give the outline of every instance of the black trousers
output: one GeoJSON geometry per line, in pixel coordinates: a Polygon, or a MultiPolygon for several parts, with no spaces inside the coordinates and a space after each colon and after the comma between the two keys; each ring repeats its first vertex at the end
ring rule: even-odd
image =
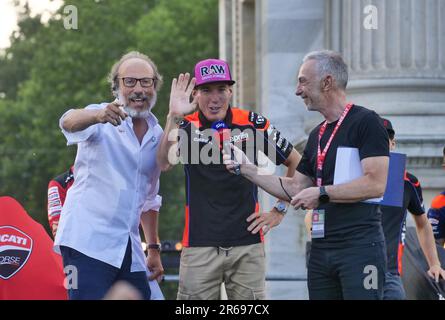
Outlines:
{"type": "Polygon", "coordinates": [[[386,250],[384,242],[373,242],[368,244],[338,249],[312,247],[310,252],[308,264],[308,282],[309,298],[315,300],[338,300],[342,299],[349,300],[353,299],[366,300],[379,300],[383,298],[383,294],[386,266],[386,250]]]}

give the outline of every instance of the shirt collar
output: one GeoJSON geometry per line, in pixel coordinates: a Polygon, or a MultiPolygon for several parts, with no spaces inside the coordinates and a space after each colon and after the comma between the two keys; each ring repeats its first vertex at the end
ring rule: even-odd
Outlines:
{"type": "MultiPolygon", "coordinates": [[[[157,125],[158,124],[158,120],[155,115],[154,115],[151,111],[149,115],[146,119],[145,117],[145,120],[149,126],[149,127],[153,127],[157,125]]],[[[133,127],[132,117],[127,117],[123,120],[129,125],[132,127],[133,127]]]]}

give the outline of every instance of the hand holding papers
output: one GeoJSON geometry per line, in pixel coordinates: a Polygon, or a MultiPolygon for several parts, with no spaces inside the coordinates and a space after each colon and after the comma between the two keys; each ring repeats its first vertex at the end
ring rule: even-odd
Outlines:
{"type": "MultiPolygon", "coordinates": [[[[406,159],[406,155],[398,153],[391,152],[390,156],[388,178],[384,196],[380,198],[369,199],[363,202],[374,203],[385,205],[402,207],[403,198],[404,180],[404,175],[406,159]]],[[[359,153],[357,148],[343,147],[339,147],[337,150],[334,178],[334,185],[339,184],[346,183],[363,176],[363,172],[360,160],[359,153]]]]}

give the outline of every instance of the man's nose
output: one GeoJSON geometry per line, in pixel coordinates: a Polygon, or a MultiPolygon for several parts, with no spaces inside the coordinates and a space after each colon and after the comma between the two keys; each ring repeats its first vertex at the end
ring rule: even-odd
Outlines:
{"type": "Polygon", "coordinates": [[[300,85],[297,85],[296,92],[294,93],[298,96],[300,96],[303,92],[300,85]]]}
{"type": "Polygon", "coordinates": [[[133,88],[133,92],[137,92],[138,93],[140,92],[144,92],[146,88],[143,88],[140,83],[140,81],[137,81],[134,87],[133,88]]]}
{"type": "Polygon", "coordinates": [[[210,93],[210,99],[211,101],[215,101],[219,100],[219,94],[218,90],[212,90],[210,93]]]}

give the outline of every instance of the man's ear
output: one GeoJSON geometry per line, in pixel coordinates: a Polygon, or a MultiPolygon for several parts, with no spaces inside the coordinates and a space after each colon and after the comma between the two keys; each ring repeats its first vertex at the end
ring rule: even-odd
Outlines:
{"type": "Polygon", "coordinates": [[[395,138],[391,140],[391,144],[393,151],[396,147],[396,139],[395,138]]]}
{"type": "Polygon", "coordinates": [[[118,91],[119,89],[117,79],[114,79],[113,82],[112,91],[112,95],[116,98],[118,98],[119,93],[118,91]]]}
{"type": "Polygon", "coordinates": [[[196,100],[199,96],[199,90],[197,89],[193,89],[191,95],[190,100],[189,98],[190,102],[191,103],[196,100]]]}
{"type": "Polygon", "coordinates": [[[334,80],[332,76],[330,75],[326,75],[321,81],[321,90],[324,91],[328,91],[332,89],[334,85],[334,80]]]}

